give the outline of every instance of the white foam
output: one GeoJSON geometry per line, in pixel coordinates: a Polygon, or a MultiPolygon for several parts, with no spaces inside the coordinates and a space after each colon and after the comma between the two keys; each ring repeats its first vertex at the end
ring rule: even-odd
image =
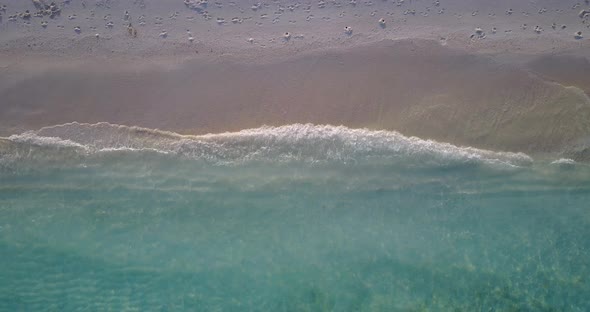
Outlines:
{"type": "Polygon", "coordinates": [[[193,136],[189,136],[158,130],[101,123],[95,124],[70,123],[61,125],[43,128],[35,132],[29,132],[9,137],[10,141],[35,145],[77,148],[90,153],[105,153],[122,150],[135,151],[147,150],[222,163],[232,163],[253,160],[278,161],[293,160],[316,162],[321,161],[340,161],[349,162],[373,159],[384,159],[388,161],[404,163],[442,165],[462,163],[482,163],[515,166],[531,165],[532,160],[527,154],[497,152],[468,147],[461,147],[450,144],[404,136],[398,132],[363,129],[353,129],[342,126],[303,124],[296,124],[277,127],[266,126],[234,132],[193,136]]]}
{"type": "Polygon", "coordinates": [[[552,164],[557,165],[574,165],[577,163],[574,160],[566,158],[563,158],[556,160],[550,163],[552,164]]]}
{"type": "Polygon", "coordinates": [[[72,141],[67,139],[63,139],[58,137],[46,137],[37,135],[34,131],[30,131],[17,135],[13,135],[7,138],[10,142],[29,144],[37,146],[52,147],[78,148],[86,150],[87,148],[86,146],[72,141]]]}

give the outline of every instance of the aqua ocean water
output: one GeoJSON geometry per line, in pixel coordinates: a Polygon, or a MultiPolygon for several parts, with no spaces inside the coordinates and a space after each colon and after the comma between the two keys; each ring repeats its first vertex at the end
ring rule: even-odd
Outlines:
{"type": "Polygon", "coordinates": [[[535,160],[526,155],[492,152],[409,138],[393,132],[354,130],[341,127],[296,125],[190,138],[166,132],[109,125],[68,124],[0,140],[0,311],[586,311],[590,310],[590,167],[565,160],[555,162],[535,160]]]}

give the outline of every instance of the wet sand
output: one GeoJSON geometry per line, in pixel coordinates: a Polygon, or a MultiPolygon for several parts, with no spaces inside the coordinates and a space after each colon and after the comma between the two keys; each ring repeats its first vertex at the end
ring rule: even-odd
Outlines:
{"type": "MultiPolygon", "coordinates": [[[[147,1],[102,1],[62,4],[61,17],[8,21],[5,13],[0,28],[0,136],[73,121],[93,123],[102,121],[196,134],[239,130],[252,127],[298,123],[329,124],[395,130],[422,138],[492,149],[538,153],[558,153],[590,137],[590,86],[587,74],[589,45],[586,39],[574,39],[574,30],[587,30],[587,19],[577,16],[582,7],[570,2],[543,1],[515,4],[511,2],[490,4],[479,1],[405,1],[358,2],[301,3],[291,11],[288,3],[263,3],[255,10],[250,7],[258,3],[209,2],[206,10],[191,9],[180,1],[173,5],[147,1]],[[49,24],[42,28],[39,23],[46,20],[49,24]],[[105,26],[113,20],[113,28],[105,26]]],[[[9,1],[10,7],[21,12],[29,6],[33,13],[33,3],[9,1]]]]}

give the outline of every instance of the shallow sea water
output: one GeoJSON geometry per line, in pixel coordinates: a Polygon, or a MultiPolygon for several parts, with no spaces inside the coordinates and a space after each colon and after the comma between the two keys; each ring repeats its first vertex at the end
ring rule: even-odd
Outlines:
{"type": "Polygon", "coordinates": [[[152,142],[177,139],[159,134],[121,128],[97,131],[98,125],[71,125],[59,135],[40,132],[3,139],[0,145],[0,311],[585,311],[590,310],[590,169],[583,164],[534,161],[522,154],[500,154],[416,140],[384,132],[356,132],[346,128],[299,125],[288,128],[265,128],[255,133],[185,138],[180,146],[155,149],[152,142]],[[114,136],[120,143],[125,132],[125,143],[90,148],[82,136],[94,136],[93,142],[105,142],[114,136]],[[195,148],[195,142],[206,142],[209,149],[195,148]],[[65,132],[81,133],[79,126],[87,131],[75,137],[65,132]],[[121,148],[132,140],[135,148],[121,148]]]}

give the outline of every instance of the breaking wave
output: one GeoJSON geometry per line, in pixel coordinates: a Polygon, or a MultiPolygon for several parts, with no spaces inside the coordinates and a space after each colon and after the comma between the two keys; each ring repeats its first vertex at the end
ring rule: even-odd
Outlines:
{"type": "Polygon", "coordinates": [[[192,136],[145,128],[116,125],[107,123],[87,124],[74,122],[66,124],[48,127],[11,136],[0,140],[0,158],[1,162],[25,160],[32,158],[39,159],[45,157],[57,161],[63,157],[82,158],[122,151],[135,153],[150,152],[206,161],[218,164],[232,164],[253,161],[268,161],[339,162],[352,163],[360,161],[378,159],[406,164],[450,165],[463,164],[499,164],[511,166],[526,166],[532,163],[532,158],[522,153],[497,152],[469,147],[461,147],[450,144],[404,136],[398,132],[348,128],[343,126],[297,124],[275,127],[267,126],[235,132],[192,136]]]}

